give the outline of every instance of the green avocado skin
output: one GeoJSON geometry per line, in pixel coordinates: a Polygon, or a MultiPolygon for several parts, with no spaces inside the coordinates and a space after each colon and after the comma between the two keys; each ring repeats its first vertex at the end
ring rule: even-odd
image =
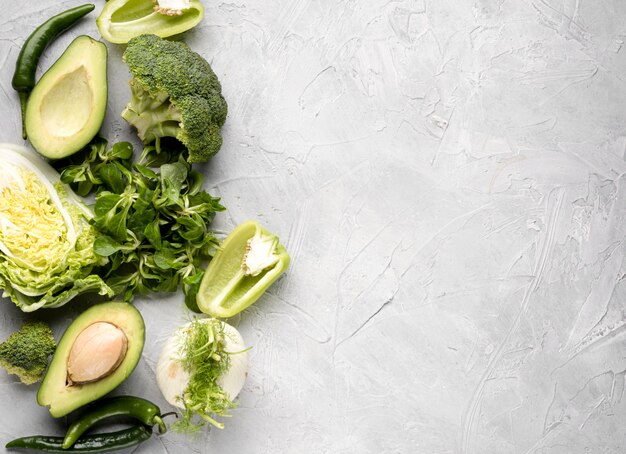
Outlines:
{"type": "Polygon", "coordinates": [[[72,155],[88,144],[99,131],[105,118],[108,96],[107,73],[107,49],[103,43],[82,34],[72,42],[65,51],[36,84],[29,97],[26,105],[25,122],[26,133],[31,144],[40,154],[49,159],[59,159],[72,155]]]}
{"type": "Polygon", "coordinates": [[[37,398],[39,405],[49,407],[50,414],[56,418],[62,417],[79,408],[107,394],[123,382],[132,372],[141,358],[145,337],[145,326],[142,316],[131,304],[120,302],[108,302],[93,306],[77,317],[66,330],[58,344],[57,349],[38,391],[37,398]],[[111,374],[95,382],[83,384],[75,384],[69,385],[67,379],[67,363],[74,341],[81,332],[91,325],[97,322],[108,322],[121,329],[126,336],[128,342],[126,353],[123,360],[111,374]]]}

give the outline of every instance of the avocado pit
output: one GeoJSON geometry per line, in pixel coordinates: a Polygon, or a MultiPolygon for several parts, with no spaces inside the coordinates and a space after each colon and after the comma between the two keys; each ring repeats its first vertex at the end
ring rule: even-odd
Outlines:
{"type": "Polygon", "coordinates": [[[76,338],[71,348],[67,363],[67,381],[68,385],[91,383],[99,380],[109,375],[116,370],[125,358],[128,346],[128,338],[122,329],[109,322],[96,322],[84,329],[76,338]]]}

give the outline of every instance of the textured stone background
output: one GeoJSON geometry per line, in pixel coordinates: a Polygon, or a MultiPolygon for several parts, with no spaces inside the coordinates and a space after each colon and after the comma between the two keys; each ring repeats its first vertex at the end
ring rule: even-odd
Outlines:
{"type": "MultiPolygon", "coordinates": [[[[212,430],[193,440],[172,434],[146,442],[137,452],[520,454],[620,453],[626,451],[626,329],[624,240],[626,236],[626,85],[626,2],[618,0],[397,0],[273,0],[208,2],[205,20],[185,40],[210,61],[221,79],[230,110],[222,152],[206,167],[208,186],[230,210],[217,218],[216,227],[223,234],[247,218],[256,218],[281,235],[293,257],[290,272],[256,305],[235,320],[252,349],[250,374],[238,408],[224,431],[212,430]]],[[[20,142],[17,97],[9,87],[14,61],[25,38],[42,19],[80,2],[61,1],[23,2],[0,0],[0,83],[1,141],[20,142]]],[[[147,321],[148,344],[137,370],[120,390],[149,397],[166,407],[156,387],[153,371],[162,342],[186,317],[180,296],[154,296],[137,302],[147,321]]],[[[54,422],[34,401],[35,391],[0,373],[0,442],[25,434],[61,432],[65,421],[54,422]]],[[[110,45],[110,98],[105,133],[112,140],[134,137],[118,115],[129,97],[120,47],[110,45]]],[[[97,36],[93,15],[48,50],[41,66],[48,67],[78,32],[97,36]]],[[[5,338],[25,317],[5,301],[0,314],[0,336],[5,338]]],[[[80,308],[50,312],[58,334],[80,308]]]]}

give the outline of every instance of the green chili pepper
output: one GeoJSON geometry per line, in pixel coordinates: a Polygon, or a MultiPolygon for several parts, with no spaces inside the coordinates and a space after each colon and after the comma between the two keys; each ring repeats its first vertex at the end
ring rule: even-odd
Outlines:
{"type": "Polygon", "coordinates": [[[98,434],[85,436],[76,442],[73,447],[66,449],[62,447],[63,443],[63,437],[47,436],[33,436],[20,438],[9,442],[6,446],[7,449],[16,449],[33,450],[54,453],[99,453],[119,450],[131,447],[139,444],[145,441],[151,437],[152,433],[151,429],[141,424],[133,426],[127,429],[115,432],[98,434]]]}
{"type": "Polygon", "coordinates": [[[151,427],[158,424],[160,433],[166,433],[166,428],[161,418],[160,409],[154,404],[144,399],[131,396],[118,396],[111,398],[102,400],[92,406],[91,410],[84,414],[69,427],[62,444],[63,449],[68,449],[80,438],[83,433],[99,422],[106,419],[117,416],[125,416],[134,418],[144,425],[151,427]]]}
{"type": "Polygon", "coordinates": [[[58,36],[95,8],[95,4],[86,4],[68,10],[52,17],[37,28],[26,40],[21,50],[16,63],[16,67],[12,81],[12,87],[18,92],[21,106],[22,128],[22,134],[24,139],[26,139],[26,132],[24,123],[24,119],[27,99],[35,84],[35,78],[37,66],[40,57],[47,46],[58,36]]]}
{"type": "Polygon", "coordinates": [[[210,263],[203,277],[197,297],[198,306],[201,311],[217,318],[228,318],[233,316],[254,303],[273,282],[287,269],[290,258],[284,246],[279,243],[278,237],[265,229],[256,221],[248,221],[239,225],[226,239],[210,263]]]}

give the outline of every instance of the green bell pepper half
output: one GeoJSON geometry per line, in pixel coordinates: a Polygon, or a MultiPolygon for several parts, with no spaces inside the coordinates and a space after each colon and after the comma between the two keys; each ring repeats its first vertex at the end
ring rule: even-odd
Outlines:
{"type": "Polygon", "coordinates": [[[144,34],[153,34],[163,38],[173,36],[184,32],[196,26],[202,19],[204,15],[204,8],[200,0],[185,0],[162,2],[150,0],[110,0],[105,5],[96,22],[99,31],[103,38],[111,43],[124,44],[134,37],[144,34]]]}
{"type": "Polygon", "coordinates": [[[211,261],[205,273],[198,292],[197,299],[199,309],[215,318],[230,318],[245,309],[255,302],[280,275],[284,273],[290,263],[290,258],[284,246],[279,243],[278,237],[265,229],[256,221],[247,221],[236,227],[223,243],[211,261]]]}

